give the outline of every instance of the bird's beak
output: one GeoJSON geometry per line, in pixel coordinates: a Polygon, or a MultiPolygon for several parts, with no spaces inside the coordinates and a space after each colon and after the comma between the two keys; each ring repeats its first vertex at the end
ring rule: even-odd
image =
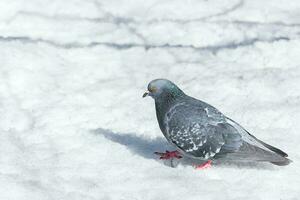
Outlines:
{"type": "Polygon", "coordinates": [[[145,92],[142,97],[144,98],[145,97],[149,96],[149,92],[145,92]]]}

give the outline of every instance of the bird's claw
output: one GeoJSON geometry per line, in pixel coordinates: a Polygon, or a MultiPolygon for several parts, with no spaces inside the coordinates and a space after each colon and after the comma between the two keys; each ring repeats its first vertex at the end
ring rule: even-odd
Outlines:
{"type": "Polygon", "coordinates": [[[194,168],[197,169],[201,170],[204,169],[210,168],[211,166],[212,161],[210,160],[206,161],[206,162],[199,165],[198,163],[198,165],[194,165],[194,168]]]}
{"type": "Polygon", "coordinates": [[[160,159],[164,159],[165,160],[175,158],[179,159],[182,158],[182,157],[178,151],[167,151],[164,153],[159,152],[155,152],[153,153],[160,156],[160,159]]]}

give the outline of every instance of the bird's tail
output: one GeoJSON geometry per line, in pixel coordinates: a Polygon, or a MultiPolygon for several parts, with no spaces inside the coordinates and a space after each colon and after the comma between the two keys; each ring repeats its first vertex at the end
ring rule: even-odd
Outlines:
{"type": "Polygon", "coordinates": [[[288,164],[292,162],[291,160],[287,158],[287,154],[280,150],[272,146],[265,143],[262,143],[263,145],[269,149],[271,150],[269,151],[265,150],[260,148],[261,147],[254,146],[250,144],[247,144],[248,148],[247,149],[255,152],[253,152],[258,162],[259,161],[267,161],[275,165],[282,166],[288,165],[288,164]],[[251,146],[250,148],[248,147],[251,146]]]}
{"type": "Polygon", "coordinates": [[[245,160],[246,157],[248,160],[257,161],[264,161],[269,162],[275,165],[282,166],[287,165],[293,161],[287,158],[288,154],[281,150],[262,141],[257,138],[251,134],[240,125],[236,122],[229,118],[227,118],[228,122],[237,126],[237,128],[246,133],[245,136],[248,140],[253,142],[247,143],[249,142],[244,141],[240,148],[238,152],[232,153],[233,157],[241,158],[245,160]],[[252,141],[254,140],[255,142],[252,141]]]}
{"type": "Polygon", "coordinates": [[[280,161],[274,161],[276,162],[271,161],[269,162],[275,165],[282,166],[284,166],[289,164],[293,161],[287,158],[288,154],[281,150],[262,141],[257,138],[248,132],[248,134],[265,147],[281,157],[279,160],[280,161]]]}
{"type": "Polygon", "coordinates": [[[225,159],[228,159],[246,161],[269,162],[275,165],[282,166],[287,165],[292,162],[291,160],[273,151],[260,148],[260,147],[250,144],[246,142],[243,142],[242,146],[240,147],[239,151],[232,153],[228,154],[225,159]]]}
{"type": "Polygon", "coordinates": [[[283,161],[275,162],[269,162],[271,163],[278,166],[284,166],[289,164],[293,161],[287,158],[286,157],[283,161]]]}
{"type": "Polygon", "coordinates": [[[281,150],[262,141],[257,138],[248,132],[248,134],[264,146],[270,150],[284,157],[288,157],[288,154],[281,150]]]}

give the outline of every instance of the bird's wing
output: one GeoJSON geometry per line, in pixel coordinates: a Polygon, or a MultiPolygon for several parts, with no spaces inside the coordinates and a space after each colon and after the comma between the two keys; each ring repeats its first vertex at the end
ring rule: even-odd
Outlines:
{"type": "Polygon", "coordinates": [[[292,161],[286,158],[287,154],[279,149],[263,142],[252,135],[236,122],[225,116],[212,106],[205,104],[178,103],[169,110],[166,115],[164,121],[166,129],[165,131],[167,139],[178,147],[187,155],[196,158],[206,159],[213,158],[223,158],[235,160],[256,161],[268,161],[278,165],[286,165],[292,161]]]}
{"type": "Polygon", "coordinates": [[[165,123],[166,130],[165,130],[167,139],[174,144],[189,156],[206,159],[213,157],[216,154],[220,152],[234,152],[238,150],[242,143],[241,136],[235,128],[226,122],[223,115],[215,109],[211,107],[205,107],[184,103],[179,103],[171,108],[165,117],[164,123],[165,123]]]}
{"type": "Polygon", "coordinates": [[[234,128],[238,130],[243,140],[244,141],[249,144],[253,146],[257,147],[266,151],[273,152],[279,155],[284,157],[288,157],[288,154],[279,149],[264,142],[260,140],[251,134],[246,130],[239,124],[231,119],[227,117],[226,118],[226,122],[234,127],[234,128]]]}

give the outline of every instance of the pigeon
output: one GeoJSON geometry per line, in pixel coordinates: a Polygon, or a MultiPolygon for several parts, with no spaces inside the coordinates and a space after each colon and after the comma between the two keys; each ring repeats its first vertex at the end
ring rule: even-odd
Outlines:
{"type": "Polygon", "coordinates": [[[167,141],[173,145],[176,149],[175,151],[167,151],[164,153],[154,152],[160,156],[160,159],[171,159],[175,158],[179,159],[183,156],[194,159],[198,159],[202,163],[194,167],[201,169],[210,167],[212,162],[216,160],[256,162],[269,162],[275,165],[281,166],[288,165],[291,161],[285,152],[260,140],[251,134],[236,122],[223,114],[216,108],[202,101],[187,95],[176,85],[172,82],[166,79],[154,79],[148,85],[148,91],[144,93],[143,97],[151,96],[155,101],[155,106],[158,123],[161,130],[167,141]]]}

